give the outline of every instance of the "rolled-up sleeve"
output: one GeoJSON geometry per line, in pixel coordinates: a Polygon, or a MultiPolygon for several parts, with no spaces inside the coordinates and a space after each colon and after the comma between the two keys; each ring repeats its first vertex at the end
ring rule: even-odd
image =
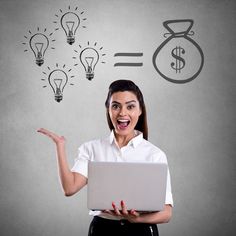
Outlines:
{"type": "Polygon", "coordinates": [[[87,178],[88,176],[88,162],[90,158],[89,155],[88,149],[85,144],[82,144],[78,149],[78,154],[76,159],[74,165],[71,170],[72,172],[76,172],[81,174],[87,178]]]}
{"type": "Polygon", "coordinates": [[[166,193],[165,204],[169,204],[173,206],[174,206],[173,197],[172,195],[171,180],[169,168],[167,158],[164,152],[161,151],[161,152],[155,155],[155,161],[162,163],[168,164],[167,165],[168,169],[167,170],[167,176],[166,193]]]}
{"type": "Polygon", "coordinates": [[[167,178],[167,182],[166,191],[166,195],[165,204],[169,204],[173,206],[172,207],[174,206],[172,193],[171,186],[171,182],[169,169],[168,167],[167,178]]]}

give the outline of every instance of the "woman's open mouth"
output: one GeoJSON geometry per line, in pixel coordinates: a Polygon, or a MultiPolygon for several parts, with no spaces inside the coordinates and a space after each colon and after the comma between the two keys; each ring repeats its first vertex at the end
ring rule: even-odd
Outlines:
{"type": "Polygon", "coordinates": [[[119,129],[123,129],[127,128],[130,122],[130,120],[124,119],[118,119],[117,121],[118,127],[119,129]]]}

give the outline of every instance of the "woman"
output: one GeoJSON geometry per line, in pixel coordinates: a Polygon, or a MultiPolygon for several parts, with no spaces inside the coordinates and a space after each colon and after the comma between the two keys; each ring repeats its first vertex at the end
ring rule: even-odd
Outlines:
{"type": "MultiPolygon", "coordinates": [[[[142,161],[151,162],[161,162],[168,163],[165,154],[157,147],[147,141],[148,137],[148,132],[146,110],[143,96],[139,88],[131,80],[117,80],[110,85],[109,90],[105,104],[108,124],[111,131],[110,136],[104,139],[100,139],[87,142],[80,146],[77,160],[70,171],[66,158],[65,147],[65,137],[57,135],[45,129],[40,129],[37,131],[48,136],[55,142],[57,148],[58,164],[61,182],[66,196],[70,196],[78,192],[81,188],[85,186],[87,182],[87,171],[88,161],[125,161],[138,162],[142,161]]],[[[94,217],[90,225],[89,236],[134,236],[158,235],[157,224],[166,223],[170,220],[172,213],[173,200],[172,197],[169,170],[168,172],[167,185],[165,206],[163,211],[148,213],[138,213],[135,209],[129,210],[124,201],[117,203],[112,203],[112,210],[96,211],[89,211],[94,217]]]]}

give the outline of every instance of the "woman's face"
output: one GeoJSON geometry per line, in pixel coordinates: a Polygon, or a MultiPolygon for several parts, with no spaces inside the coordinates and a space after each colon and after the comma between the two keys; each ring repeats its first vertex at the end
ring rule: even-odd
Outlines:
{"type": "Polygon", "coordinates": [[[116,134],[124,136],[131,135],[133,136],[134,130],[135,127],[142,112],[140,106],[140,105],[136,96],[133,92],[127,91],[123,91],[125,92],[115,92],[111,97],[109,107],[109,114],[116,134]]]}

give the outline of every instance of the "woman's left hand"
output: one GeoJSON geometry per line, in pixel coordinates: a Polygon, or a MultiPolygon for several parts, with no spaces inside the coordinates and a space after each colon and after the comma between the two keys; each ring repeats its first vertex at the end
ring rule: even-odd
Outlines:
{"type": "Polygon", "coordinates": [[[113,201],[112,206],[113,210],[106,210],[103,212],[113,215],[118,216],[129,221],[133,223],[137,223],[140,215],[140,213],[133,209],[129,210],[128,211],[125,203],[123,200],[120,202],[121,210],[119,210],[119,208],[113,201]]]}

